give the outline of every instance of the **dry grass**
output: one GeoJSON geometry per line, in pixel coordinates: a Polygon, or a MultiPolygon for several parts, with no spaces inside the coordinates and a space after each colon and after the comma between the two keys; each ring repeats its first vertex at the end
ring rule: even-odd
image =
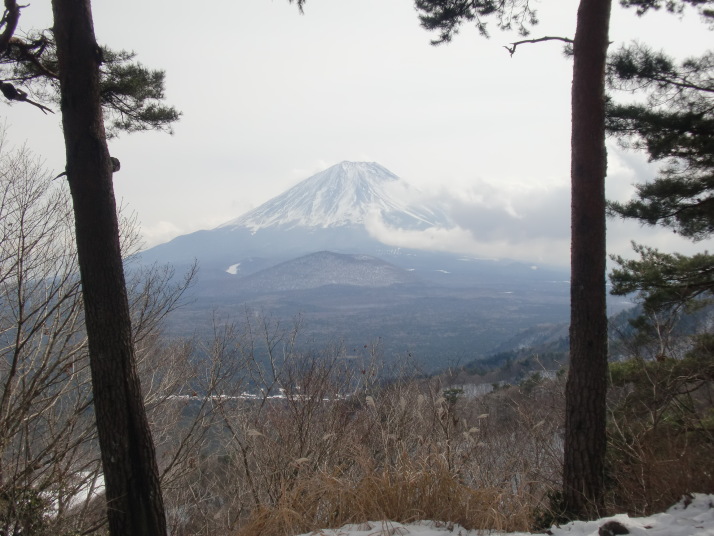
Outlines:
{"type": "MultiPolygon", "coordinates": [[[[559,386],[546,383],[526,394],[514,387],[487,399],[444,396],[444,388],[437,382],[402,381],[347,401],[323,403],[306,419],[305,411],[298,412],[289,404],[272,406],[259,421],[241,413],[251,424],[249,438],[233,437],[232,444],[242,443],[241,464],[233,465],[235,479],[252,483],[254,505],[244,510],[248,515],[240,520],[233,534],[240,536],[289,535],[348,524],[387,519],[399,523],[423,520],[456,523],[469,529],[524,531],[532,528],[535,510],[545,507],[547,493],[557,487],[560,479],[560,447],[558,435],[562,399],[559,386]]],[[[308,398],[302,398],[299,407],[310,407],[308,398]]]]}
{"type": "MultiPolygon", "coordinates": [[[[221,419],[210,434],[211,449],[189,460],[191,469],[173,488],[169,503],[169,518],[174,536],[203,535],[280,536],[386,519],[399,523],[423,520],[458,524],[470,529],[521,531],[531,529],[535,511],[547,506],[547,495],[560,485],[562,443],[560,439],[563,405],[562,386],[558,380],[531,382],[528,389],[505,388],[489,397],[470,397],[433,379],[426,380],[404,375],[384,386],[378,362],[370,347],[361,361],[339,359],[340,349],[321,355],[298,356],[293,350],[271,362],[270,370],[255,370],[250,377],[251,391],[263,394],[259,398],[224,397],[215,408],[221,419]]],[[[246,388],[237,383],[234,395],[246,388]]]]}
{"type": "Polygon", "coordinates": [[[368,521],[385,519],[402,523],[428,519],[449,521],[469,528],[507,530],[526,530],[531,523],[530,498],[513,494],[510,490],[488,488],[474,489],[463,484],[439,462],[432,465],[379,471],[363,460],[361,464],[362,473],[358,479],[338,473],[321,473],[302,481],[282,495],[277,505],[259,507],[236,535],[243,536],[292,535],[326,527],[339,527],[349,523],[363,523],[368,521]]]}

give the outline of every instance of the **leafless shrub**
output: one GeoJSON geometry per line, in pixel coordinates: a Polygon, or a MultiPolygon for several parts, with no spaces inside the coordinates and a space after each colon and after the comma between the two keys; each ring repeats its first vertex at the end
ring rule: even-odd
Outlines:
{"type": "Polygon", "coordinates": [[[3,140],[0,144],[0,379],[0,490],[5,499],[0,518],[5,533],[14,533],[16,523],[30,523],[23,509],[36,507],[39,500],[45,508],[32,514],[39,525],[32,530],[37,534],[52,533],[54,522],[45,516],[54,509],[57,519],[74,506],[73,501],[92,478],[94,467],[85,460],[92,449],[93,428],[85,417],[89,411],[89,374],[86,364],[79,281],[71,245],[71,216],[66,194],[53,183],[38,161],[25,149],[9,150],[3,140]]]}
{"type": "MultiPolygon", "coordinates": [[[[79,277],[73,245],[73,224],[70,201],[62,182],[54,181],[35,156],[25,149],[11,150],[0,135],[0,534],[87,534],[101,529],[106,521],[102,500],[103,482],[95,433],[79,277]]],[[[190,344],[163,342],[160,335],[161,320],[177,306],[194,273],[177,281],[172,271],[157,267],[135,272],[129,287],[134,319],[134,337],[148,405],[154,418],[154,431],[165,459],[162,465],[167,488],[186,471],[193,452],[197,452],[205,440],[210,411],[204,408],[185,416],[175,398],[190,386],[200,388],[197,379],[200,369],[192,359],[190,344]]],[[[123,244],[128,254],[138,243],[136,227],[124,227],[123,244]]],[[[210,392],[211,386],[202,385],[203,392],[210,392]]]]}
{"type": "MultiPolygon", "coordinates": [[[[684,343],[690,350],[674,357],[657,352],[657,359],[647,360],[637,357],[627,361],[611,365],[611,381],[609,441],[609,474],[611,482],[610,500],[615,507],[635,515],[647,515],[665,508],[679,500],[682,495],[695,492],[710,493],[714,491],[714,428],[712,421],[714,406],[714,337],[705,331],[684,343]]],[[[657,348],[681,347],[683,340],[664,344],[658,339],[657,348]]]]}

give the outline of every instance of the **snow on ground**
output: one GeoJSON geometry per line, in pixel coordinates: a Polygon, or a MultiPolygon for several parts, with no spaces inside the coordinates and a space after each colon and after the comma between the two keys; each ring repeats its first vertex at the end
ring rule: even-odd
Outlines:
{"type": "MultiPolygon", "coordinates": [[[[544,533],[556,536],[609,536],[617,534],[630,534],[634,536],[714,536],[714,495],[696,494],[687,497],[665,512],[641,518],[631,518],[624,513],[595,521],[570,523],[544,533]],[[622,531],[623,526],[628,532],[622,531]]],[[[469,531],[457,525],[450,525],[428,521],[404,525],[395,522],[383,521],[364,523],[357,525],[347,525],[339,529],[334,529],[315,531],[301,536],[483,536],[487,534],[494,536],[527,536],[528,533],[512,533],[508,534],[473,530],[469,531]]]]}

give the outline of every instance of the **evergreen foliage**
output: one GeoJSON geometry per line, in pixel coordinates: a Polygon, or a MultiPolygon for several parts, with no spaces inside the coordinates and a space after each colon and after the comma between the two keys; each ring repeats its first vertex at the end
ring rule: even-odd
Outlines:
{"type": "MultiPolygon", "coordinates": [[[[608,64],[608,82],[612,89],[630,91],[648,91],[648,96],[645,103],[625,104],[609,103],[607,125],[609,133],[617,138],[623,146],[647,152],[650,160],[663,163],[659,174],[653,181],[637,185],[635,198],[627,203],[609,203],[609,210],[612,215],[637,219],[648,225],[660,225],[694,241],[706,240],[714,231],[714,54],[710,51],[678,63],[666,55],[638,44],[620,48],[610,58],[608,64]]],[[[678,253],[670,254],[660,252],[656,249],[634,244],[637,260],[614,257],[619,266],[611,275],[614,295],[638,291],[647,310],[677,307],[714,290],[714,257],[706,252],[689,257],[678,253]]]]}
{"type": "Polygon", "coordinates": [[[623,295],[639,291],[646,312],[678,307],[688,304],[698,297],[711,294],[714,289],[714,256],[706,252],[690,256],[677,253],[671,254],[661,252],[656,249],[633,243],[634,251],[640,255],[639,259],[625,259],[620,256],[613,257],[620,267],[613,270],[611,277],[613,284],[613,294],[623,295]]]}
{"type": "Polygon", "coordinates": [[[419,13],[420,22],[425,29],[439,32],[439,37],[431,42],[434,44],[448,43],[457,33],[463,22],[474,23],[481,35],[488,38],[487,24],[484,18],[491,17],[496,18],[496,23],[499,29],[506,30],[516,29],[521,35],[528,35],[529,27],[537,23],[537,13],[526,0],[415,0],[415,5],[419,13]]]}
{"type": "MultiPolygon", "coordinates": [[[[689,339],[673,336],[674,325],[687,317],[681,311],[702,307],[714,290],[714,256],[705,251],[689,256],[678,253],[665,253],[643,245],[633,244],[637,259],[613,257],[619,266],[611,274],[614,294],[638,293],[646,314],[631,323],[636,332],[632,341],[639,345],[648,341],[655,353],[648,359],[637,351],[633,360],[610,365],[611,393],[621,401],[611,408],[609,462],[615,503],[629,502],[633,510],[645,512],[691,489],[710,489],[712,485],[712,420],[713,338],[709,328],[689,339]]],[[[710,51],[678,62],[666,55],[638,44],[620,48],[608,60],[608,81],[611,89],[647,93],[646,101],[633,104],[608,103],[607,129],[623,146],[646,152],[650,160],[662,164],[654,180],[636,186],[635,198],[626,203],[609,203],[610,214],[640,220],[644,225],[661,226],[695,242],[709,238],[714,231],[714,54],[710,51]]],[[[706,21],[714,22],[712,0],[624,0],[623,4],[636,7],[641,15],[650,9],[664,9],[679,14],[687,6],[695,6],[706,21]]]]}
{"type": "Polygon", "coordinates": [[[307,0],[289,0],[289,3],[296,3],[301,13],[303,12],[304,5],[306,1],[307,0]]]}
{"type": "MultiPolygon", "coordinates": [[[[102,46],[99,51],[100,59],[100,91],[108,137],[115,137],[121,132],[134,132],[152,130],[172,132],[171,125],[180,118],[181,113],[174,107],[164,104],[165,72],[148,68],[135,60],[136,54],[125,50],[116,51],[102,46]]],[[[59,70],[54,39],[50,31],[34,34],[25,39],[12,39],[6,54],[0,57],[0,80],[23,86],[36,100],[59,107],[59,70]]]]}
{"type": "Polygon", "coordinates": [[[100,89],[103,106],[112,112],[108,127],[110,134],[120,131],[131,132],[150,130],[171,131],[171,125],[180,118],[180,113],[174,107],[163,104],[165,71],[161,70],[151,70],[134,61],[135,53],[124,51],[115,52],[103,46],[103,62],[100,68],[100,89]]]}
{"type": "Polygon", "coordinates": [[[637,9],[637,12],[640,16],[650,10],[658,10],[664,7],[668,12],[676,14],[681,14],[687,6],[696,7],[702,17],[706,20],[714,21],[714,1],[710,0],[620,0],[621,4],[626,7],[633,7],[637,9]]]}

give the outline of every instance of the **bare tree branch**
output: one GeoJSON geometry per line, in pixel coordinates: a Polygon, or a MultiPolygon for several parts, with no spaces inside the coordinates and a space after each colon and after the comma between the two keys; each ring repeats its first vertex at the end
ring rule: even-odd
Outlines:
{"type": "Polygon", "coordinates": [[[51,109],[28,98],[27,93],[17,88],[12,84],[8,82],[0,82],[0,90],[5,97],[10,100],[26,102],[39,108],[45,115],[47,112],[54,113],[51,109]]]}
{"type": "Polygon", "coordinates": [[[568,43],[574,43],[572,39],[566,37],[554,36],[545,36],[540,38],[523,40],[511,43],[511,47],[503,45],[509,51],[511,58],[515,52],[518,45],[525,44],[531,44],[540,42],[556,40],[568,43]]]}

